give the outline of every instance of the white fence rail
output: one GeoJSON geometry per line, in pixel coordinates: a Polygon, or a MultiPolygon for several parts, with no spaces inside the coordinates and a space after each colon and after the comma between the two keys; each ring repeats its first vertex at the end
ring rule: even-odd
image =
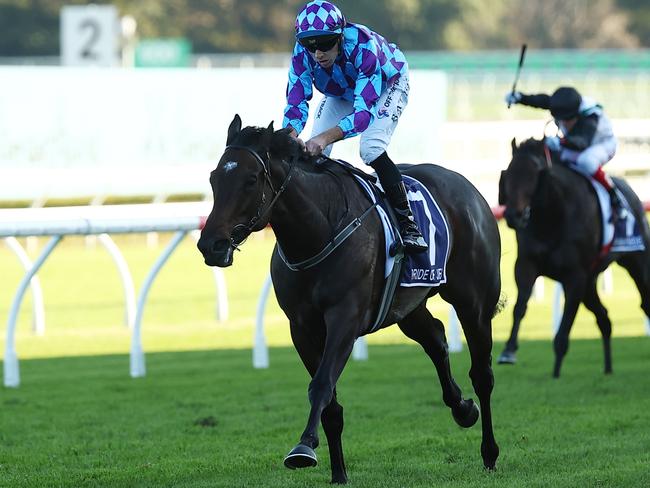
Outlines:
{"type": "MultiPolygon", "coordinates": [[[[183,238],[189,233],[194,233],[201,228],[210,209],[208,203],[168,203],[160,204],[16,209],[0,209],[0,238],[4,238],[21,261],[26,270],[15,294],[8,317],[4,358],[4,386],[15,387],[20,385],[19,362],[15,347],[15,330],[20,305],[27,288],[31,283],[34,296],[35,333],[43,334],[45,329],[42,294],[36,276],[37,272],[65,235],[101,235],[100,240],[111,254],[121,275],[125,294],[127,323],[132,329],[132,336],[130,356],[130,373],[132,377],[143,377],[146,371],[141,339],[142,318],[149,290],[156,276],[183,238]],[[140,291],[135,309],[135,292],[128,266],[109,234],[147,232],[175,232],[174,236],[152,267],[140,291]],[[15,237],[49,236],[50,240],[32,264],[15,237]]],[[[226,285],[221,268],[213,268],[217,290],[218,320],[226,320],[228,312],[226,285]]]]}

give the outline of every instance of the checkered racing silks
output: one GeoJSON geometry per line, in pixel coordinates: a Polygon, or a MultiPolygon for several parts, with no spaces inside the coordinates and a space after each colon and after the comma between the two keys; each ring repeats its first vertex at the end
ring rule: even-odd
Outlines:
{"type": "Polygon", "coordinates": [[[305,37],[323,34],[328,34],[341,33],[346,23],[345,17],[340,10],[336,6],[329,2],[320,0],[315,0],[305,5],[297,16],[295,25],[296,37],[305,37]]]}
{"type": "MultiPolygon", "coordinates": [[[[338,125],[341,129],[345,138],[354,136],[364,131],[376,116],[376,104],[381,94],[397,79],[408,72],[408,65],[405,57],[399,48],[365,26],[347,22],[343,29],[340,53],[331,67],[325,69],[319,65],[305,48],[296,42],[290,65],[286,95],[287,103],[284,113],[283,127],[291,126],[300,134],[304,128],[308,117],[308,103],[313,95],[313,87],[325,95],[353,102],[353,112],[341,119],[338,125]]],[[[332,16],[330,11],[324,20],[320,15],[324,15],[323,5],[329,3],[315,1],[308,4],[298,16],[297,26],[302,25],[302,16],[309,25],[325,25],[332,16]],[[310,13],[305,11],[313,4],[319,4],[319,11],[310,13]]]]}

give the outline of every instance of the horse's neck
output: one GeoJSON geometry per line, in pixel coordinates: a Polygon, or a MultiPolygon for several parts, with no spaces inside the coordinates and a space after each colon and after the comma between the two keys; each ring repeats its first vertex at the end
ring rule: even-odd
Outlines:
{"type": "Polygon", "coordinates": [[[540,175],[541,180],[538,185],[531,207],[531,217],[533,220],[535,233],[542,237],[552,239],[556,238],[562,231],[562,226],[567,216],[566,199],[565,200],[566,188],[566,184],[552,172],[547,172],[540,175]]]}
{"type": "MultiPolygon", "coordinates": [[[[292,177],[272,212],[270,222],[279,243],[284,253],[291,262],[296,262],[304,260],[318,253],[333,236],[334,227],[344,212],[344,198],[341,194],[342,188],[331,175],[304,171],[299,167],[295,167],[292,172],[292,177]]],[[[284,166],[282,179],[286,177],[289,168],[284,166]]]]}
{"type": "Polygon", "coordinates": [[[569,223],[572,227],[581,225],[580,218],[574,213],[586,205],[585,196],[581,189],[581,176],[568,169],[563,171],[556,169],[547,173],[536,197],[536,203],[539,207],[537,215],[543,217],[537,222],[542,226],[547,226],[549,231],[553,234],[563,232],[562,224],[569,223]]]}

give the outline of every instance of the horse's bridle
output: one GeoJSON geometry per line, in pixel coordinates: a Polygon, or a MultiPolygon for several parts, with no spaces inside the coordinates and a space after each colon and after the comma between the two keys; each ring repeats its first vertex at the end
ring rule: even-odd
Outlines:
{"type": "MultiPolygon", "coordinates": [[[[285,190],[292,177],[292,173],[294,166],[294,161],[291,161],[287,174],[283,182],[276,192],[271,179],[270,165],[260,156],[258,152],[249,147],[241,145],[228,145],[225,149],[224,153],[231,149],[238,149],[246,151],[253,156],[256,161],[261,165],[264,172],[264,183],[262,189],[262,194],[260,203],[257,209],[256,215],[252,217],[248,224],[239,224],[235,225],[231,233],[230,240],[231,246],[239,251],[239,247],[253,231],[254,226],[270,211],[280,196],[285,190]],[[273,194],[273,198],[265,209],[264,207],[266,200],[265,187],[267,183],[273,194]],[[233,236],[239,228],[243,229],[243,237],[236,241],[233,236]]],[[[267,151],[267,159],[271,159],[267,151]]]]}

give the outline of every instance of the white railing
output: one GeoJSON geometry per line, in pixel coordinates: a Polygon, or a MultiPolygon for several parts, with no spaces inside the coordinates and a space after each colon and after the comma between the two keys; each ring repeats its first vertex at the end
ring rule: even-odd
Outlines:
{"type": "MultiPolygon", "coordinates": [[[[149,290],[156,276],[178,245],[189,232],[195,234],[201,228],[210,209],[208,203],[168,203],[158,204],[14,209],[0,209],[0,238],[4,238],[21,261],[26,270],[17,290],[8,315],[4,361],[4,386],[15,387],[20,385],[19,364],[15,346],[15,331],[18,314],[23,297],[30,283],[34,297],[34,324],[36,333],[43,334],[45,330],[45,318],[42,295],[36,274],[60,241],[67,235],[98,235],[118,267],[124,288],[126,307],[126,322],[132,330],[130,358],[130,373],[132,377],[140,377],[146,374],[144,354],[141,341],[141,330],[142,318],[149,290]],[[142,233],[147,232],[175,232],[174,236],[152,267],[141,289],[136,303],[132,278],[127,264],[109,234],[142,233]],[[29,236],[45,236],[51,238],[33,264],[15,238],[29,236]]],[[[217,290],[218,320],[226,320],[228,313],[227,294],[222,269],[213,268],[217,290]]]]}

